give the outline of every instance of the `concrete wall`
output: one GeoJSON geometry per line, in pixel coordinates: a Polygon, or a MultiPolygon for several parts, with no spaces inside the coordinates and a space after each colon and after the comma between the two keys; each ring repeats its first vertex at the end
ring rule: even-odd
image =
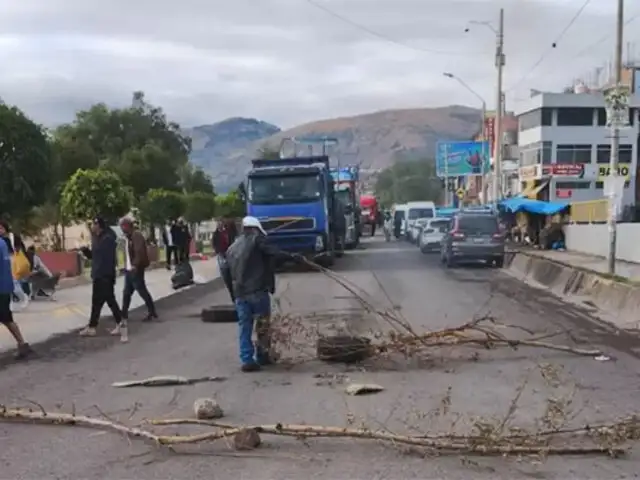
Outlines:
{"type": "MultiPolygon", "coordinates": [[[[567,225],[565,229],[567,249],[569,250],[604,257],[608,255],[609,240],[608,237],[608,229],[606,224],[591,224],[589,225],[567,225]]],[[[616,252],[616,259],[631,262],[640,263],[640,223],[623,223],[618,224],[616,252]]]]}

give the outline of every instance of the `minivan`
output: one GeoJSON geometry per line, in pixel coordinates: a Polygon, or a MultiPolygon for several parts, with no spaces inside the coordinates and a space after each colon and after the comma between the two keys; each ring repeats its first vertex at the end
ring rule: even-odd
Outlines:
{"type": "Polygon", "coordinates": [[[499,268],[504,267],[505,249],[505,236],[500,227],[498,217],[494,215],[460,213],[453,216],[442,241],[441,254],[441,260],[447,267],[451,267],[458,263],[466,261],[485,261],[489,264],[494,264],[499,268]]]}

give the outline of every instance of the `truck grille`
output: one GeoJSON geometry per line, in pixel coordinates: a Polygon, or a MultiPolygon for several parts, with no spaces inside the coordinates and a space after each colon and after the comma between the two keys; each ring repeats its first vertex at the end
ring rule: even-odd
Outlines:
{"type": "Polygon", "coordinates": [[[311,230],[315,228],[315,220],[312,218],[301,218],[297,219],[287,218],[276,218],[274,219],[268,219],[261,222],[264,229],[268,232],[272,230],[282,231],[295,230],[311,230]]]}

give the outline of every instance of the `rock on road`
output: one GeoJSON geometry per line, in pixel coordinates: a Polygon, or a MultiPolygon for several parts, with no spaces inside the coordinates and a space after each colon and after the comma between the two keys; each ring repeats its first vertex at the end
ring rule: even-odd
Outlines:
{"type": "MultiPolygon", "coordinates": [[[[345,426],[349,423],[398,432],[448,433],[455,416],[462,416],[455,428],[464,431],[473,417],[504,417],[520,384],[528,382],[512,420],[516,425],[531,426],[544,412],[548,396],[538,369],[542,363],[561,366],[568,385],[572,385],[576,422],[606,420],[635,411],[637,404],[640,363],[633,353],[635,339],[617,340],[582,309],[566,304],[497,269],[466,267],[449,270],[442,268],[437,257],[422,255],[416,248],[400,243],[385,243],[378,236],[340,260],[335,271],[368,292],[383,305],[393,304],[415,328],[437,329],[461,324],[488,311],[499,320],[543,333],[565,328],[579,344],[600,346],[616,357],[616,361],[600,362],[590,358],[528,348],[479,352],[461,347],[445,349],[427,363],[393,363],[375,368],[349,368],[310,361],[288,368],[277,366],[250,375],[239,371],[235,324],[203,324],[197,316],[203,307],[226,302],[226,291],[207,292],[178,300],[161,312],[162,323],[131,327],[130,343],[122,345],[112,338],[84,339],[69,337],[41,347],[40,357],[27,363],[6,365],[0,372],[0,403],[18,405],[36,402],[51,410],[65,410],[135,424],[146,418],[191,417],[193,401],[201,397],[216,397],[225,411],[225,422],[240,424],[300,423],[345,426]],[[112,382],[172,374],[190,377],[225,376],[225,382],[176,387],[114,389],[112,382]],[[379,394],[347,398],[341,381],[345,374],[351,381],[377,383],[386,389],[379,394]],[[439,408],[450,387],[450,414],[440,417],[426,414],[439,408]]],[[[234,452],[223,442],[177,448],[178,454],[112,433],[72,427],[0,423],[2,478],[18,479],[210,479],[258,480],[315,478],[358,479],[519,479],[596,479],[633,478],[640,466],[635,451],[626,459],[614,460],[599,456],[550,458],[541,463],[524,459],[449,456],[425,458],[403,449],[372,442],[336,439],[319,439],[302,442],[288,438],[263,436],[263,446],[249,453],[234,452]]],[[[329,313],[307,323],[342,322],[355,331],[388,330],[387,326],[358,312],[358,303],[352,294],[319,272],[289,272],[278,275],[278,306],[284,313],[329,313]]],[[[198,431],[198,427],[163,427],[166,433],[198,431]]],[[[565,337],[553,341],[571,342],[565,337]]]]}

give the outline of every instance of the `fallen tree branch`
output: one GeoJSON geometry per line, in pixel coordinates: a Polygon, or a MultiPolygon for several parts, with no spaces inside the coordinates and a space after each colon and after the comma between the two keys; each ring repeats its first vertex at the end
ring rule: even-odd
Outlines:
{"type": "Polygon", "coordinates": [[[80,426],[114,431],[135,438],[140,438],[158,445],[170,446],[208,442],[229,437],[234,437],[248,431],[263,434],[301,438],[349,438],[381,441],[393,444],[400,444],[420,447],[442,453],[457,453],[487,455],[556,455],[603,454],[618,456],[626,453],[627,448],[622,446],[576,445],[552,445],[547,442],[508,444],[508,436],[491,443],[481,443],[470,441],[465,437],[443,437],[434,439],[417,436],[395,434],[383,431],[349,428],[306,425],[277,424],[269,425],[237,426],[199,420],[179,419],[151,420],[150,425],[198,424],[216,428],[215,431],[189,435],[160,435],[138,427],[128,426],[108,420],[59,412],[44,412],[18,408],[7,408],[3,406],[0,410],[0,420],[53,425],[80,426]]]}

